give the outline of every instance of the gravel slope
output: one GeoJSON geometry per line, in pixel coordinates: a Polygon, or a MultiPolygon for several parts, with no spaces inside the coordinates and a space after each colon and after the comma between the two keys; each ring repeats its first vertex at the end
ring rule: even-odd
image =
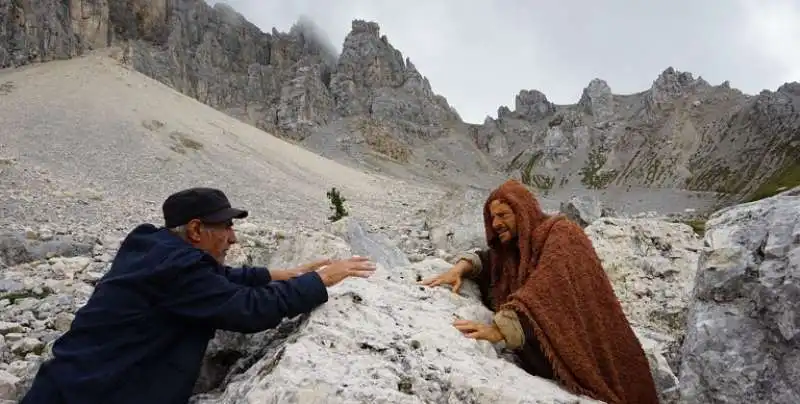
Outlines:
{"type": "Polygon", "coordinates": [[[352,215],[374,226],[392,225],[441,195],[439,190],[362,172],[319,156],[234,119],[139,73],[121,67],[113,59],[93,55],[65,61],[53,62],[0,72],[0,199],[0,226],[101,226],[106,231],[123,231],[144,220],[159,221],[161,201],[170,193],[189,186],[214,186],[225,190],[234,203],[250,208],[252,221],[281,226],[304,226],[318,228],[329,214],[326,191],[334,186],[342,190],[352,215]]]}

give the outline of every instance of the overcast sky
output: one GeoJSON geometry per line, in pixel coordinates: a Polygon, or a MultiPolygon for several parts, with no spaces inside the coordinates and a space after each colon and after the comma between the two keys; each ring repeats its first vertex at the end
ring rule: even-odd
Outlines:
{"type": "Polygon", "coordinates": [[[606,80],[614,93],[631,93],[647,89],[660,72],[669,66],[698,75],[715,85],[727,80],[744,92],[754,94],[764,89],[774,90],[786,81],[800,81],[800,0],[550,0],[232,0],[214,1],[227,3],[264,31],[287,31],[300,15],[306,15],[316,22],[339,50],[354,18],[377,21],[391,44],[409,58],[429,81],[436,92],[446,97],[466,121],[480,124],[488,114],[494,118],[500,104],[513,108],[515,95],[522,89],[539,89],[554,103],[575,103],[590,80],[596,77],[606,80]]]}

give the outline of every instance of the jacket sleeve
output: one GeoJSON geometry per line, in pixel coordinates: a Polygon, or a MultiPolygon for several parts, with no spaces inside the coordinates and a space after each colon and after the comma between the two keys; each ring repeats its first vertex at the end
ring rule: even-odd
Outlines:
{"type": "Polygon", "coordinates": [[[234,267],[224,266],[222,272],[227,279],[232,282],[240,285],[251,286],[266,286],[271,280],[271,276],[268,269],[264,267],[234,267]]]}
{"type": "Polygon", "coordinates": [[[235,283],[219,271],[217,266],[202,260],[183,268],[166,287],[162,296],[161,307],[169,313],[191,322],[223,330],[246,333],[252,333],[274,328],[285,318],[290,318],[310,311],[329,300],[327,290],[320,277],[315,271],[284,281],[275,281],[259,286],[251,286],[235,283]]]}

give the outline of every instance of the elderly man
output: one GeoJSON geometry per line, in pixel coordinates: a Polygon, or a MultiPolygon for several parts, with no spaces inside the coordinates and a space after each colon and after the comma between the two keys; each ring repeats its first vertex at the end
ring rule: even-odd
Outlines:
{"type": "Polygon", "coordinates": [[[466,320],[456,320],[453,325],[467,337],[497,343],[502,342],[517,354],[524,369],[534,375],[557,380],[570,391],[613,404],[657,404],[658,400],[648,361],[638,340],[630,326],[591,242],[579,226],[561,216],[547,216],[531,193],[519,181],[509,180],[491,193],[484,206],[484,223],[488,249],[463,254],[451,270],[420,283],[430,286],[450,284],[456,293],[466,275],[476,280],[487,306],[496,312],[492,324],[487,324],[466,320]]]}
{"type": "Polygon", "coordinates": [[[108,273],[100,280],[87,304],[78,311],[70,329],[53,346],[53,359],[42,364],[22,404],[45,403],[49,404],[142,403],[175,404],[188,402],[198,375],[207,345],[217,329],[247,333],[257,332],[275,327],[284,319],[308,312],[328,301],[327,288],[350,276],[367,277],[375,270],[374,264],[361,257],[338,261],[317,261],[292,270],[271,270],[255,267],[232,268],[223,264],[230,245],[236,243],[232,220],[246,218],[248,211],[232,208],[223,191],[207,188],[193,188],[170,195],[163,204],[165,227],[143,224],[135,228],[123,241],[108,273]]]}

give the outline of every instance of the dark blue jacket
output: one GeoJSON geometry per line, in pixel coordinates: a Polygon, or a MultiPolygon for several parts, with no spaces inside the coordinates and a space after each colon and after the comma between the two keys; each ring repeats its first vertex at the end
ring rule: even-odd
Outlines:
{"type": "Polygon", "coordinates": [[[111,404],[186,404],[197,378],[208,343],[217,329],[246,333],[258,332],[275,327],[284,319],[308,312],[328,300],[327,290],[317,273],[313,271],[286,281],[271,281],[267,268],[232,268],[219,265],[212,257],[163,229],[145,223],[137,227],[124,240],[108,273],[102,278],[85,306],[78,310],[70,329],[56,341],[53,347],[54,358],[42,365],[32,386],[21,404],[111,404]]]}

